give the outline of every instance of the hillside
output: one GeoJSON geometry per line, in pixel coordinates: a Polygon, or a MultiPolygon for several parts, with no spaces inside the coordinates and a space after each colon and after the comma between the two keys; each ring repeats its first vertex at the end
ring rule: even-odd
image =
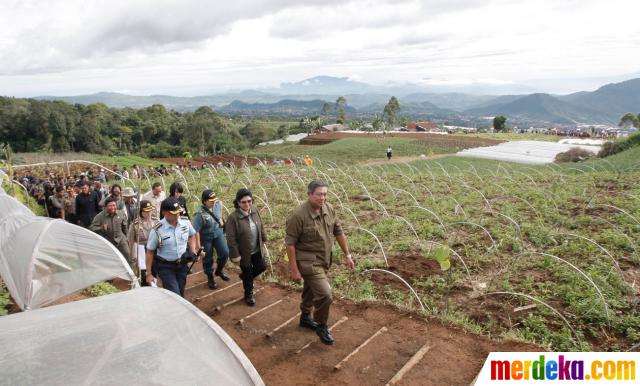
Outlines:
{"type": "MultiPolygon", "coordinates": [[[[226,113],[261,114],[267,114],[316,115],[320,114],[325,101],[321,100],[302,101],[296,100],[286,99],[273,103],[247,103],[237,100],[229,104],[218,109],[218,111],[226,113]]],[[[348,113],[352,113],[356,111],[354,108],[347,105],[345,109],[348,113]]]]}
{"type": "Polygon", "coordinates": [[[487,116],[504,115],[510,118],[526,119],[561,124],[588,123],[613,123],[606,113],[566,102],[547,94],[532,94],[515,99],[510,102],[494,104],[483,107],[467,110],[466,114],[477,116],[487,116]]]}
{"type": "Polygon", "coordinates": [[[617,123],[621,116],[628,112],[636,112],[640,110],[640,77],[619,83],[609,84],[602,87],[593,92],[581,92],[568,95],[560,99],[580,106],[600,111],[608,117],[610,121],[617,123]]]}

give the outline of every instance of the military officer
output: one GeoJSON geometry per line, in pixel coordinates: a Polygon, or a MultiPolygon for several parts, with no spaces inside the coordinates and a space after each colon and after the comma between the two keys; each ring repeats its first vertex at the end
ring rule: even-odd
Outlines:
{"type": "Polygon", "coordinates": [[[150,232],[147,243],[146,262],[146,281],[151,286],[154,281],[154,274],[160,277],[164,288],[182,296],[183,296],[188,272],[188,262],[200,258],[195,252],[196,246],[195,231],[190,221],[179,217],[182,209],[177,199],[172,196],[161,202],[160,209],[164,217],[150,232]]]}
{"type": "Polygon", "coordinates": [[[223,230],[224,223],[222,219],[222,203],[217,197],[213,190],[207,189],[202,192],[202,205],[197,211],[193,220],[193,226],[197,233],[196,240],[196,245],[205,249],[205,256],[203,262],[203,269],[208,279],[208,286],[211,290],[217,288],[214,278],[213,263],[213,250],[215,249],[217,256],[217,266],[214,274],[226,282],[231,279],[224,273],[224,267],[228,259],[229,254],[229,250],[223,230]]]}
{"type": "Polygon", "coordinates": [[[117,212],[117,199],[110,197],[105,200],[104,209],[93,218],[90,227],[91,230],[99,234],[111,242],[120,251],[127,261],[130,261],[130,256],[127,239],[127,219],[119,214],[117,212]]]}
{"type": "Polygon", "coordinates": [[[291,278],[295,281],[304,280],[302,296],[300,326],[315,330],[322,343],[332,345],[335,341],[328,329],[327,324],[332,297],[331,288],[326,274],[332,263],[332,247],[336,239],[346,257],[346,262],[349,269],[354,270],[354,263],[348,247],[347,239],[339,223],[332,206],[326,202],[328,186],[324,181],[314,180],[308,186],[308,200],[302,204],[291,213],[286,222],[286,252],[289,258],[291,278]],[[314,309],[314,315],[311,319],[311,310],[314,309]]]}

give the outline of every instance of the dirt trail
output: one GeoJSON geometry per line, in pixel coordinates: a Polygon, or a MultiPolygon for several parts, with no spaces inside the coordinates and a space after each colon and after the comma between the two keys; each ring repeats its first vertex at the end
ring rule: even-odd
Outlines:
{"type": "Polygon", "coordinates": [[[369,160],[365,162],[359,164],[359,166],[364,166],[381,165],[393,163],[400,163],[409,162],[417,160],[429,160],[441,158],[449,156],[453,156],[456,154],[450,153],[445,154],[439,154],[427,156],[421,157],[423,156],[393,156],[391,160],[383,159],[379,159],[369,160]]]}
{"type": "Polygon", "coordinates": [[[268,385],[307,385],[322,384],[345,385],[385,385],[426,344],[429,349],[419,363],[405,374],[399,385],[467,385],[476,377],[489,351],[540,351],[536,345],[518,342],[500,342],[464,332],[456,328],[444,326],[436,321],[426,321],[416,315],[378,304],[355,304],[347,300],[334,299],[329,326],[337,324],[332,332],[337,341],[334,346],[322,345],[313,331],[298,327],[298,319],[300,292],[257,280],[255,284],[257,303],[255,307],[247,307],[242,300],[231,303],[242,296],[242,287],[236,272],[229,270],[231,281],[226,283],[217,278],[218,290],[210,290],[206,285],[206,276],[194,266],[194,273],[188,277],[186,298],[217,322],[236,342],[244,351],[268,385]],[[351,357],[336,371],[333,367],[384,327],[386,331],[380,333],[351,357]],[[291,318],[294,319],[268,338],[267,334],[291,318]],[[242,319],[268,306],[265,310],[239,323],[242,319]]]}

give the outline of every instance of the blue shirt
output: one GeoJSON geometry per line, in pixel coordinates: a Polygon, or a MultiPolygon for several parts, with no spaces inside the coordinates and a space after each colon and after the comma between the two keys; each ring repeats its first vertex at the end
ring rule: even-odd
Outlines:
{"type": "MultiPolygon", "coordinates": [[[[201,206],[196,213],[193,219],[193,226],[196,232],[200,232],[201,237],[212,237],[220,228],[218,222],[201,206]]],[[[218,200],[214,205],[210,211],[219,219],[221,219],[221,204],[218,200]]]]}
{"type": "Polygon", "coordinates": [[[195,231],[190,221],[186,219],[178,218],[177,223],[175,228],[169,224],[165,217],[159,222],[159,227],[155,227],[150,231],[147,246],[148,250],[157,250],[157,255],[166,260],[171,261],[178,260],[186,250],[189,237],[195,235],[195,231]],[[160,244],[158,237],[162,240],[160,244]]]}

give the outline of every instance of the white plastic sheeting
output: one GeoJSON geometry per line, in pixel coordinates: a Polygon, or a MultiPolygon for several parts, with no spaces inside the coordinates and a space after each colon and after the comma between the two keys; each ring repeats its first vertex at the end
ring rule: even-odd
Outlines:
{"type": "Polygon", "coordinates": [[[553,162],[557,154],[564,152],[576,147],[581,148],[596,154],[600,150],[600,146],[595,146],[579,145],[540,141],[512,141],[503,143],[493,146],[468,149],[463,150],[457,153],[457,156],[481,158],[504,161],[532,164],[544,164],[553,162]]]}
{"type": "Polygon", "coordinates": [[[137,287],[136,277],[121,253],[110,243],[100,236],[86,229],[64,221],[36,216],[26,207],[12,197],[0,192],[0,274],[17,305],[22,309],[35,309],[52,302],[62,297],[101,281],[116,278],[127,280],[137,287]]]}
{"type": "Polygon", "coordinates": [[[261,378],[247,357],[231,338],[212,320],[188,302],[176,295],[163,289],[148,287],[46,308],[25,313],[14,314],[0,318],[0,383],[12,385],[73,385],[86,384],[117,385],[263,385],[261,378]]]}

